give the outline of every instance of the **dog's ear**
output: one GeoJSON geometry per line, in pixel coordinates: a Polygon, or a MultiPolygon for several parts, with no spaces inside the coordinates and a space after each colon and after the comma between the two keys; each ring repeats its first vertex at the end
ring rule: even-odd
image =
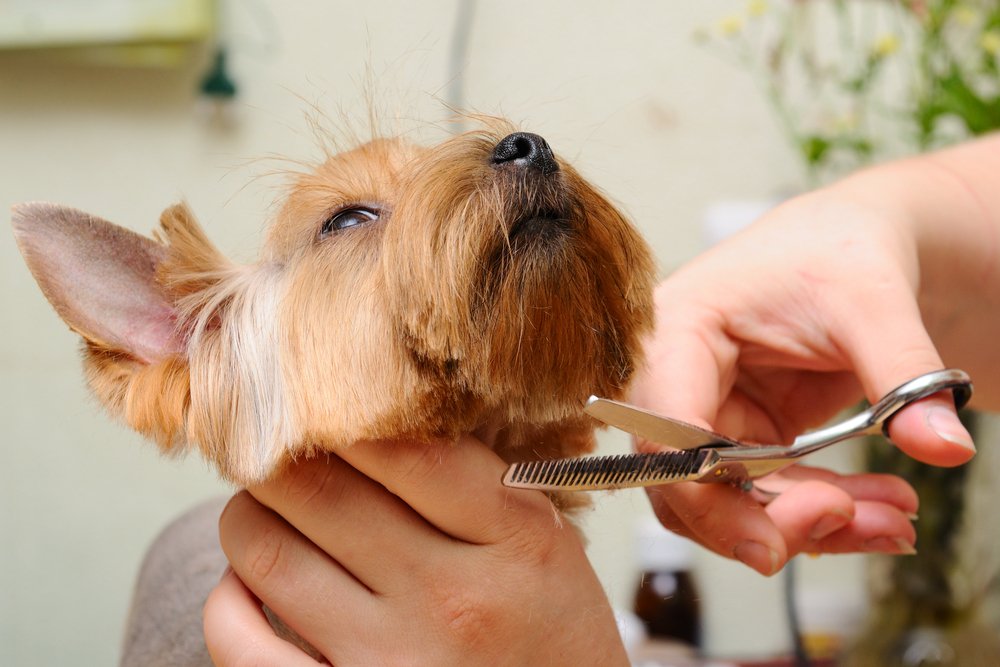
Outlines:
{"type": "Polygon", "coordinates": [[[286,413],[279,356],[280,336],[276,325],[281,273],[272,266],[235,266],[209,241],[188,208],[180,204],[164,210],[154,240],[74,209],[47,204],[25,204],[14,208],[14,229],[18,244],[42,291],[66,323],[84,338],[84,366],[91,389],[110,412],[172,454],[185,444],[197,444],[226,478],[243,484],[264,479],[277,466],[293,438],[286,413]]]}
{"type": "MultiPolygon", "coordinates": [[[[157,443],[168,453],[185,442],[185,417],[190,395],[189,368],[183,332],[177,327],[178,300],[161,277],[164,266],[175,261],[176,249],[75,209],[42,203],[17,205],[13,211],[14,234],[27,263],[41,289],[62,319],[84,339],[84,366],[90,387],[109,412],[157,443]]],[[[170,209],[164,215],[163,226],[166,233],[170,209]]]]}
{"type": "Polygon", "coordinates": [[[13,210],[13,227],[16,240],[31,271],[45,295],[62,319],[95,349],[129,356],[139,362],[150,364],[182,351],[183,345],[175,330],[175,310],[166,292],[157,280],[157,269],[168,253],[165,246],[141,235],[75,209],[42,203],[16,205],[13,210]]]}

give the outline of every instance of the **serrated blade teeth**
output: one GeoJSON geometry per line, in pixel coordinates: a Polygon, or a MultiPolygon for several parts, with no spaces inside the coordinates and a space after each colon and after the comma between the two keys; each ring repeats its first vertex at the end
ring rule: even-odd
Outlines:
{"type": "Polygon", "coordinates": [[[650,454],[635,454],[589,457],[516,463],[509,467],[503,479],[503,484],[508,487],[547,490],[581,491],[626,488],[697,479],[703,475],[705,465],[710,454],[709,450],[663,452],[650,454]]]}

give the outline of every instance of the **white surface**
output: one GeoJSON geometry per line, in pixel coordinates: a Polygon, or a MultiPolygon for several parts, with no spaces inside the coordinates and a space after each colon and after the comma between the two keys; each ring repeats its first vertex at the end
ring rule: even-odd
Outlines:
{"type": "MultiPolygon", "coordinates": [[[[174,71],[94,69],[41,62],[0,53],[0,211],[21,200],[50,200],[76,206],[148,233],[162,208],[182,197],[191,203],[215,241],[237,258],[252,256],[276,191],[276,179],[251,180],[275,164],[246,162],[275,152],[297,159],[316,154],[303,114],[312,102],[336,118],[341,107],[357,120],[365,118],[362,83],[370,64],[377,99],[406,119],[436,123],[447,115],[433,95],[444,88],[454,2],[331,2],[264,3],[272,17],[262,25],[255,17],[235,11],[230,31],[243,37],[233,55],[233,73],[241,89],[234,126],[218,126],[198,110],[194,93],[205,62],[174,71]]],[[[748,78],[692,42],[691,31],[744,3],[519,1],[479,4],[466,72],[469,104],[483,112],[504,113],[545,137],[632,215],[653,244],[664,272],[700,250],[702,214],[712,200],[758,198],[797,184],[798,168],[748,78]]],[[[199,461],[163,461],[149,444],[105,419],[85,393],[76,357],[76,342],[41,297],[7,233],[0,233],[0,309],[4,312],[0,356],[0,662],[5,666],[58,664],[113,665],[132,578],[144,547],[167,518],[208,495],[227,491],[199,461]]],[[[767,651],[782,644],[778,583],[699,551],[697,558],[706,611],[709,648],[720,654],[767,651]]],[[[641,490],[598,496],[589,520],[592,558],[614,601],[627,608],[634,588],[633,521],[650,510],[641,490]]],[[[628,441],[612,433],[602,437],[602,450],[625,451],[628,441]]],[[[835,571],[834,580],[849,587],[858,573],[835,571]]]]}
{"type": "Polygon", "coordinates": [[[689,570],[693,567],[695,546],[691,541],[663,528],[662,524],[654,517],[646,516],[636,522],[634,533],[636,553],[636,567],[641,572],[679,572],[689,570]]]}
{"type": "Polygon", "coordinates": [[[710,205],[705,212],[703,223],[704,244],[708,247],[720,242],[742,230],[764,214],[779,202],[775,199],[762,199],[758,200],[730,201],[717,202],[710,205]]]}
{"type": "Polygon", "coordinates": [[[0,0],[0,48],[21,48],[161,40],[190,40],[206,37],[214,15],[214,0],[89,0],[84,3],[73,0],[0,0]]]}

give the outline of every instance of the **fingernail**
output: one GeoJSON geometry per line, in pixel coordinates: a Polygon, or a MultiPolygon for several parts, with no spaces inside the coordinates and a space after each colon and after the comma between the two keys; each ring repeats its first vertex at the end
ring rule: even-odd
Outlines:
{"type": "Polygon", "coordinates": [[[863,546],[866,551],[900,555],[916,555],[917,551],[914,546],[902,538],[896,537],[880,537],[866,541],[863,546]]]}
{"type": "Polygon", "coordinates": [[[842,510],[836,509],[817,520],[809,534],[809,540],[817,541],[827,536],[851,522],[853,517],[848,513],[842,510]]]}
{"type": "Polygon", "coordinates": [[[752,541],[746,541],[737,546],[733,551],[735,558],[757,571],[766,576],[770,576],[776,572],[778,568],[780,559],[778,553],[774,550],[760,543],[752,541]]]}
{"type": "Polygon", "coordinates": [[[909,513],[905,516],[912,522],[918,521],[920,516],[916,513],[909,513]]]}
{"type": "Polygon", "coordinates": [[[939,437],[947,441],[961,446],[973,451],[977,451],[969,434],[958,418],[956,414],[944,408],[935,407],[927,410],[925,414],[925,422],[939,437]]]}
{"type": "Polygon", "coordinates": [[[219,579],[220,583],[224,578],[225,580],[226,576],[233,572],[231,565],[227,565],[219,579]]]}

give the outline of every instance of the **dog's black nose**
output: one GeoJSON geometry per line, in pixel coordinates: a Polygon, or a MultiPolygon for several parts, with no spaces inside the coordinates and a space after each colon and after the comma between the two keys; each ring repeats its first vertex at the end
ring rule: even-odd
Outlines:
{"type": "Polygon", "coordinates": [[[559,168],[551,149],[544,138],[536,134],[519,132],[508,135],[496,145],[492,154],[492,163],[498,165],[509,163],[520,166],[538,169],[544,174],[556,172],[559,168]]]}

